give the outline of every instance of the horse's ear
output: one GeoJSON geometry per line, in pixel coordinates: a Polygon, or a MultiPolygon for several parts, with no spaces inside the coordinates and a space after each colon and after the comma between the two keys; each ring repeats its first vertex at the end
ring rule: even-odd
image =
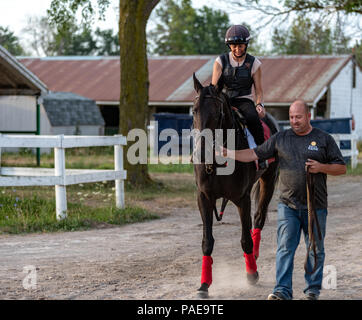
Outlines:
{"type": "Polygon", "coordinates": [[[195,91],[196,91],[198,94],[200,90],[201,91],[202,88],[203,90],[203,86],[202,85],[196,77],[195,73],[193,73],[193,78],[195,91]]]}

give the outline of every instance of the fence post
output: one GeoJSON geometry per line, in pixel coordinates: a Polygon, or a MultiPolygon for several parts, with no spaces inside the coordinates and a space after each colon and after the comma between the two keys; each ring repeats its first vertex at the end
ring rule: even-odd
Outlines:
{"type": "MultiPolygon", "coordinates": [[[[123,209],[125,207],[124,188],[124,180],[120,179],[116,179],[115,182],[116,202],[116,207],[119,208],[123,209]]],[[[121,145],[114,145],[114,150],[115,170],[119,171],[123,170],[123,146],[121,145]]],[[[114,136],[119,136],[120,138],[120,135],[116,135],[114,136]]]]}
{"type": "Polygon", "coordinates": [[[357,167],[358,158],[357,145],[357,140],[355,136],[353,135],[351,135],[351,168],[354,169],[357,167]]]}
{"type": "Polygon", "coordinates": [[[55,176],[61,176],[61,184],[55,186],[56,200],[56,217],[58,221],[67,218],[67,201],[66,197],[65,176],[65,150],[63,147],[63,141],[64,135],[59,135],[58,138],[60,141],[60,147],[54,148],[55,172],[55,176]]]}
{"type": "MultiPolygon", "coordinates": [[[[1,149],[2,149],[0,145],[0,176],[1,174],[1,149]]],[[[0,133],[0,141],[2,137],[2,133],[0,133]]]]}

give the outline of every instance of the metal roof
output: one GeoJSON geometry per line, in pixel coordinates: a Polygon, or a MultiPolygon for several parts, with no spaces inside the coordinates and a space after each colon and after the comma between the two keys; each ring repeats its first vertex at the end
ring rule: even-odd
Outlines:
{"type": "MultiPolygon", "coordinates": [[[[266,104],[287,105],[297,98],[303,99],[311,105],[316,100],[344,66],[352,59],[352,55],[334,56],[312,55],[293,55],[291,56],[271,56],[259,57],[262,63],[264,99],[266,104]]],[[[41,79],[53,91],[66,91],[73,92],[97,101],[110,102],[118,102],[120,94],[120,66],[118,57],[53,57],[51,58],[20,58],[21,62],[41,79]]],[[[200,81],[205,85],[211,83],[212,67],[216,56],[204,56],[172,56],[148,57],[150,87],[149,92],[149,100],[151,104],[184,103],[191,104],[195,95],[191,73],[195,72],[200,81]]]]}
{"type": "Polygon", "coordinates": [[[68,92],[52,92],[44,97],[43,104],[49,120],[52,126],[65,126],[88,125],[100,125],[104,127],[105,123],[100,111],[95,102],[96,101],[68,92]]]}
{"type": "Polygon", "coordinates": [[[48,92],[47,86],[43,82],[39,80],[37,76],[30,71],[13,56],[3,47],[0,44],[0,95],[39,95],[44,94],[48,92]]]}

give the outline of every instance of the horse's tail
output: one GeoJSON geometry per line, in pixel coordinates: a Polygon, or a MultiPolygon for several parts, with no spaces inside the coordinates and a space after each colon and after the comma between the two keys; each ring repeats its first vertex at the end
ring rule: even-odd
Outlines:
{"type": "MultiPolygon", "coordinates": [[[[256,207],[260,199],[260,193],[261,189],[260,182],[260,178],[254,186],[252,193],[252,197],[254,198],[256,207]]],[[[274,188],[277,183],[279,178],[279,170],[275,170],[274,173],[274,178],[272,182],[271,183],[274,188]]]]}
{"type": "Polygon", "coordinates": [[[220,215],[217,210],[216,205],[214,206],[214,210],[215,216],[217,221],[221,221],[223,216],[226,205],[228,201],[228,199],[224,198],[223,197],[222,205],[220,211],[220,215]]]}
{"type": "MultiPolygon", "coordinates": [[[[262,119],[270,129],[271,130],[271,134],[275,134],[275,133],[280,131],[280,128],[277,121],[276,120],[270,113],[266,112],[266,116],[262,119]]],[[[279,172],[278,168],[274,168],[272,169],[268,169],[263,175],[264,177],[264,174],[270,174],[267,172],[271,172],[269,177],[272,181],[270,183],[271,189],[274,193],[274,188],[278,180],[279,176],[279,172]]],[[[260,183],[260,179],[258,179],[257,183],[254,187],[252,195],[255,201],[256,208],[258,204],[260,199],[260,189],[261,191],[260,183]]],[[[278,163],[278,159],[276,158],[274,163],[278,163]]],[[[276,166],[276,165],[272,163],[271,165],[272,167],[276,166]]]]}

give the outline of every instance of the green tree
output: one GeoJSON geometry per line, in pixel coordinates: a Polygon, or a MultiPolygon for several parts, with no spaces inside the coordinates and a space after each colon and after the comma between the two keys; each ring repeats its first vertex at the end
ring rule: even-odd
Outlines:
{"type": "MultiPolygon", "coordinates": [[[[127,137],[129,130],[134,128],[138,128],[146,130],[146,123],[149,111],[148,104],[148,90],[149,86],[148,73],[148,62],[146,52],[146,25],[149,17],[153,9],[160,0],[119,0],[119,33],[120,53],[120,128],[119,132],[127,137]]],[[[59,28],[67,27],[68,20],[72,18],[79,9],[82,9],[82,15],[85,20],[90,19],[95,15],[95,9],[92,4],[92,0],[52,0],[50,9],[48,11],[52,22],[56,24],[59,28]]],[[[130,165],[125,157],[125,168],[127,171],[127,179],[130,183],[143,186],[151,182],[148,172],[148,168],[146,164],[130,165]]],[[[101,17],[104,16],[104,13],[110,2],[109,0],[97,0],[98,10],[101,17]]],[[[124,154],[127,155],[128,145],[124,149],[124,154]]]]}
{"type": "Polygon", "coordinates": [[[273,46],[272,52],[279,54],[329,54],[338,53],[336,54],[351,52],[348,48],[348,43],[351,39],[344,35],[341,29],[337,27],[334,31],[329,27],[323,27],[318,22],[314,22],[309,19],[298,16],[296,20],[294,20],[290,28],[285,29],[279,28],[274,29],[272,38],[273,46]]]}
{"type": "MultiPolygon", "coordinates": [[[[354,15],[358,15],[362,13],[362,4],[361,0],[282,0],[278,1],[278,5],[273,4],[266,0],[234,0],[230,3],[242,11],[248,11],[253,10],[264,16],[268,17],[268,21],[263,23],[268,23],[272,21],[278,20],[281,18],[286,18],[291,14],[296,13],[302,16],[313,13],[318,14],[320,20],[336,14],[354,15]]],[[[229,3],[230,1],[224,1],[229,3]]]]}
{"type": "Polygon", "coordinates": [[[230,24],[228,16],[226,13],[220,10],[214,10],[205,6],[198,10],[192,7],[191,0],[165,0],[160,7],[156,9],[156,19],[159,21],[154,29],[149,33],[149,37],[153,40],[154,48],[153,53],[164,55],[179,55],[202,54],[215,54],[225,51],[224,38],[225,32],[230,24]]]}
{"type": "Polygon", "coordinates": [[[95,32],[95,39],[97,43],[97,55],[109,56],[120,55],[119,37],[118,33],[114,34],[112,29],[102,30],[101,31],[98,27],[95,32]]]}
{"type": "Polygon", "coordinates": [[[18,55],[25,55],[25,52],[19,42],[18,36],[17,38],[12,31],[10,31],[8,27],[1,27],[0,25],[0,45],[4,47],[6,49],[13,55],[17,56],[18,55]]]}
{"type": "Polygon", "coordinates": [[[357,63],[361,68],[362,66],[362,40],[360,41],[356,41],[352,50],[352,51],[355,56],[357,63]]]}
{"type": "Polygon", "coordinates": [[[59,30],[54,34],[54,38],[52,44],[52,50],[57,56],[63,55],[65,56],[78,55],[82,56],[91,55],[95,53],[97,49],[95,40],[93,37],[91,27],[87,24],[83,24],[79,27],[74,19],[70,20],[72,21],[68,21],[70,27],[59,30]]]}
{"type": "Polygon", "coordinates": [[[93,32],[88,24],[82,23],[77,23],[74,18],[69,22],[69,26],[59,32],[55,27],[50,25],[47,17],[41,17],[33,16],[28,19],[27,26],[23,31],[30,36],[30,45],[37,54],[38,56],[73,55],[119,55],[119,46],[118,33],[114,34],[112,29],[106,30],[101,30],[98,28],[93,32]]]}

